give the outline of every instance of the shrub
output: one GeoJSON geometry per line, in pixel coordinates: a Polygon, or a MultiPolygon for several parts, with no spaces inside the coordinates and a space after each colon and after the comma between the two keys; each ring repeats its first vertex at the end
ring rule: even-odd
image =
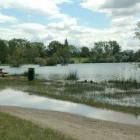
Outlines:
{"type": "Polygon", "coordinates": [[[36,58],[35,59],[35,63],[41,65],[42,66],[46,65],[47,61],[46,63],[46,59],[38,57],[36,58]]]}
{"type": "Polygon", "coordinates": [[[49,66],[53,66],[57,65],[57,59],[54,58],[56,57],[51,57],[47,59],[47,65],[49,66]]]}

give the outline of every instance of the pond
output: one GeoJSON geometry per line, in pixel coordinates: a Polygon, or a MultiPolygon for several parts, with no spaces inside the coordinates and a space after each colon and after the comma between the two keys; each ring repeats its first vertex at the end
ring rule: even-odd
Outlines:
{"type": "Polygon", "coordinates": [[[0,91],[0,105],[9,106],[16,106],[30,108],[40,109],[57,111],[75,114],[87,117],[92,118],[109,121],[117,122],[127,124],[139,125],[140,127],[140,116],[136,116],[124,113],[117,112],[109,110],[94,108],[96,107],[91,107],[86,105],[74,103],[66,101],[57,100],[49,98],[33,95],[29,94],[25,92],[15,90],[11,89],[7,89],[0,91]]]}
{"type": "Polygon", "coordinates": [[[39,74],[39,77],[48,79],[49,78],[61,78],[68,74],[70,72],[77,72],[78,76],[80,80],[89,80],[98,81],[117,80],[126,80],[131,79],[135,80],[140,81],[140,64],[138,63],[93,63],[95,64],[88,63],[90,64],[71,64],[64,66],[59,65],[55,66],[45,66],[41,67],[38,65],[24,65],[18,68],[12,68],[8,66],[0,66],[0,68],[4,68],[6,72],[7,72],[10,74],[21,74],[28,70],[28,68],[32,67],[35,68],[36,74],[39,74]]]}

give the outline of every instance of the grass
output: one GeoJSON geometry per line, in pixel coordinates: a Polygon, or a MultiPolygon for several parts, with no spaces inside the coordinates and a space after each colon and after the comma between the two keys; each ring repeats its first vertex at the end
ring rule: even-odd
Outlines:
{"type": "Polygon", "coordinates": [[[8,115],[4,113],[0,113],[0,140],[74,140],[71,138],[69,138],[58,132],[51,129],[45,129],[41,128],[34,124],[28,121],[24,120],[8,115]]]}
{"type": "Polygon", "coordinates": [[[66,80],[78,80],[78,77],[77,72],[71,72],[66,76],[66,80]]]}
{"type": "MultiPolygon", "coordinates": [[[[19,76],[11,76],[9,77],[1,78],[0,81],[0,89],[11,88],[19,90],[26,91],[32,94],[35,94],[43,96],[47,96],[53,98],[58,99],[75,102],[77,103],[81,103],[96,107],[114,110],[128,113],[135,114],[140,114],[140,107],[136,107],[126,106],[115,105],[99,101],[94,98],[94,95],[98,94],[97,95],[102,98],[108,98],[108,97],[117,99],[129,96],[138,95],[140,94],[140,92],[134,92],[130,91],[119,93],[116,91],[115,93],[105,94],[105,91],[106,87],[112,88],[113,83],[114,84],[118,84],[121,85],[121,83],[113,82],[113,81],[109,83],[82,82],[72,81],[51,81],[37,80],[29,82],[28,82],[27,78],[19,76]]],[[[129,83],[131,85],[131,89],[132,87],[131,83],[129,83]]],[[[127,83],[123,83],[126,84],[127,86],[127,83]]]]}
{"type": "Polygon", "coordinates": [[[71,60],[72,61],[75,63],[84,63],[89,62],[89,58],[85,57],[72,57],[71,60]]]}
{"type": "Polygon", "coordinates": [[[113,87],[115,87],[119,89],[127,90],[134,89],[139,89],[140,87],[140,83],[135,80],[128,79],[130,80],[118,80],[108,81],[108,82],[113,84],[113,87]]]}

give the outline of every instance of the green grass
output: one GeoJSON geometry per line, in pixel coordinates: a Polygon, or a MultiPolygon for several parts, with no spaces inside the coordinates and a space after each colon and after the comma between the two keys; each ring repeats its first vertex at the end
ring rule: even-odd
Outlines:
{"type": "Polygon", "coordinates": [[[66,77],[65,79],[68,80],[78,80],[78,77],[77,72],[70,72],[66,77]]]}
{"type": "Polygon", "coordinates": [[[107,82],[112,83],[113,87],[124,90],[137,89],[139,89],[140,87],[140,83],[135,80],[130,80],[132,79],[128,80],[119,80],[109,81],[107,82]]]}
{"type": "Polygon", "coordinates": [[[58,132],[51,129],[45,129],[41,128],[34,124],[28,121],[24,120],[11,116],[8,115],[4,113],[0,113],[0,140],[74,140],[71,138],[69,138],[58,132]]]}
{"type": "Polygon", "coordinates": [[[72,61],[75,63],[84,63],[89,62],[89,58],[85,57],[72,57],[71,60],[72,61]]]}
{"type": "MultiPolygon", "coordinates": [[[[111,89],[113,84],[120,84],[121,86],[121,83],[117,82],[116,83],[112,81],[112,83],[104,83],[86,82],[66,81],[65,80],[61,81],[57,81],[51,80],[53,81],[36,80],[34,81],[28,82],[27,78],[19,76],[12,76],[10,77],[1,78],[0,81],[0,89],[11,88],[19,90],[26,91],[32,94],[35,94],[43,96],[47,96],[53,98],[58,99],[75,102],[77,103],[81,103],[96,107],[114,110],[125,112],[133,114],[140,114],[140,108],[138,107],[125,106],[115,105],[98,101],[94,98],[94,94],[98,94],[99,97],[104,97],[104,98],[108,97],[112,98],[112,97],[116,99],[125,97],[130,96],[136,95],[140,94],[139,92],[132,92],[126,91],[122,93],[118,93],[117,90],[113,95],[111,94],[104,94],[105,92],[105,88],[108,87],[110,88],[110,84],[111,85],[111,89]],[[87,94],[90,93],[93,95],[93,99],[90,95],[87,94]]],[[[131,89],[133,84],[129,83],[131,85],[131,89]]],[[[126,84],[128,83],[123,83],[126,84]]]]}

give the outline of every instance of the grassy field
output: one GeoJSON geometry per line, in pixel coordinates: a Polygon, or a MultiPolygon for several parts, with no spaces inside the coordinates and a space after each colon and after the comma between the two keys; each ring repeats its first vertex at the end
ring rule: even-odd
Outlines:
{"type": "Polygon", "coordinates": [[[69,138],[60,133],[55,131],[51,129],[44,129],[39,127],[28,121],[22,120],[15,117],[10,116],[4,113],[0,113],[0,140],[74,140],[71,138],[69,138]]]}
{"type": "Polygon", "coordinates": [[[81,103],[96,107],[103,108],[120,111],[130,113],[137,115],[140,114],[140,107],[134,106],[124,106],[117,104],[115,104],[104,102],[104,99],[121,99],[124,97],[129,97],[138,96],[140,95],[140,91],[133,91],[132,89],[134,88],[138,90],[138,87],[140,87],[140,83],[135,84],[130,82],[119,82],[113,82],[113,81],[101,83],[89,82],[80,82],[63,80],[61,81],[57,81],[52,80],[52,81],[37,80],[30,82],[29,83],[25,77],[14,76],[10,76],[12,77],[8,77],[2,78],[0,80],[0,89],[11,88],[18,90],[26,91],[32,94],[36,94],[38,95],[51,97],[57,99],[65,100],[74,102],[79,103],[81,103]],[[113,93],[108,93],[108,91],[106,91],[106,87],[110,89],[114,88],[113,93]],[[123,89],[123,88],[126,89],[122,92],[118,91],[123,89]]]}
{"type": "Polygon", "coordinates": [[[89,58],[85,57],[72,57],[71,60],[72,61],[75,63],[84,63],[89,62],[89,58]]]}

